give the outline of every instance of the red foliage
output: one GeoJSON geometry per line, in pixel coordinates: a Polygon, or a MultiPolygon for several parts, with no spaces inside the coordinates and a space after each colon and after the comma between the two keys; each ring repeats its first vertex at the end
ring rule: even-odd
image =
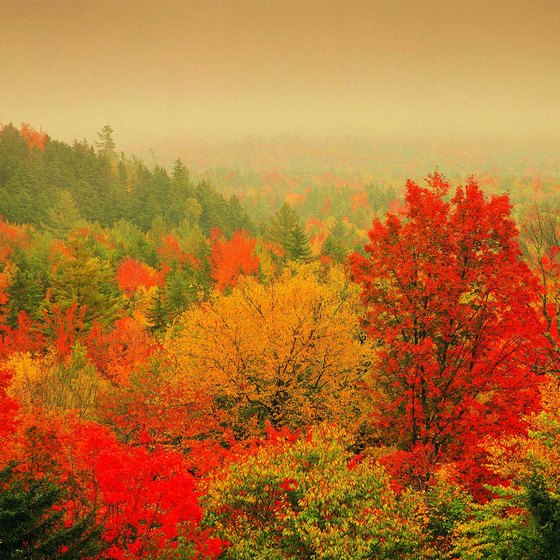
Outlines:
{"type": "Polygon", "coordinates": [[[393,199],[389,204],[389,212],[399,215],[406,215],[409,210],[408,205],[403,201],[399,199],[393,199]]]}
{"type": "Polygon", "coordinates": [[[351,257],[352,275],[362,287],[362,299],[367,309],[363,324],[369,336],[377,342],[377,361],[372,374],[371,391],[378,407],[373,420],[388,441],[411,453],[418,449],[429,450],[430,461],[459,458],[465,449],[476,445],[483,436],[523,431],[522,416],[539,407],[537,380],[531,368],[541,324],[531,305],[538,291],[536,280],[520,258],[516,228],[510,216],[510,205],[507,196],[486,198],[472,179],[464,188],[459,187],[450,202],[443,200],[450,186],[438,173],[429,177],[427,189],[412,182],[407,183],[407,210],[398,215],[388,214],[385,222],[376,219],[369,234],[370,243],[366,247],[367,257],[356,254],[351,257]]]}
{"type": "Polygon", "coordinates": [[[130,298],[140,287],[147,288],[163,285],[163,274],[155,270],[136,259],[128,258],[123,260],[117,271],[116,275],[119,288],[130,298]]]}
{"type": "Polygon", "coordinates": [[[70,354],[72,346],[84,331],[84,321],[86,310],[84,306],[79,307],[77,303],[74,303],[64,311],[59,305],[52,305],[49,312],[45,311],[43,313],[45,325],[45,330],[47,335],[54,344],[59,356],[62,358],[70,354]]]}
{"type": "Polygon", "coordinates": [[[89,359],[103,376],[120,385],[128,384],[130,374],[142,368],[158,347],[156,343],[139,323],[131,317],[123,317],[115,321],[114,326],[110,329],[98,324],[94,324],[85,342],[89,359]]]}
{"type": "Polygon", "coordinates": [[[212,238],[211,254],[209,258],[211,266],[211,276],[216,282],[216,286],[219,290],[223,290],[228,287],[232,287],[236,285],[241,274],[249,275],[254,274],[258,271],[259,264],[259,260],[254,251],[256,240],[248,235],[246,231],[235,231],[232,239],[228,240],[221,238],[217,230],[213,230],[211,240],[212,238]]]}
{"type": "Polygon", "coordinates": [[[68,499],[60,505],[69,520],[74,520],[92,509],[96,512],[97,521],[103,528],[103,536],[108,548],[102,553],[101,558],[128,559],[154,557],[180,534],[195,542],[201,551],[206,550],[211,558],[219,554],[224,543],[211,538],[210,534],[197,530],[203,513],[198,505],[194,478],[188,471],[183,455],[159,447],[149,450],[141,446],[122,445],[105,427],[93,422],[85,422],[72,417],[46,416],[40,413],[19,416],[16,434],[5,440],[0,457],[0,466],[8,461],[17,460],[19,470],[38,478],[47,474],[69,491],[68,499]]]}
{"type": "Polygon", "coordinates": [[[16,426],[15,418],[19,408],[17,401],[7,396],[6,389],[10,382],[12,375],[12,371],[0,368],[0,447],[4,447],[5,445],[4,439],[12,434],[16,426]]]}
{"type": "Polygon", "coordinates": [[[16,352],[36,352],[43,349],[45,340],[43,334],[40,330],[31,320],[24,310],[18,314],[18,327],[14,329],[6,325],[0,325],[0,358],[6,358],[16,352]]]}
{"type": "Polygon", "coordinates": [[[187,265],[197,270],[201,262],[192,255],[187,252],[182,250],[176,237],[172,234],[168,234],[162,238],[161,244],[157,250],[158,255],[162,263],[168,266],[172,266],[174,264],[187,265]]]}
{"type": "MultiPolygon", "coordinates": [[[[7,289],[9,288],[11,281],[11,274],[13,266],[9,262],[0,273],[0,309],[7,304],[9,298],[8,297],[7,289]]],[[[0,323],[4,319],[0,310],[0,323]]]]}
{"type": "Polygon", "coordinates": [[[4,221],[0,216],[0,263],[5,261],[7,257],[13,253],[15,249],[26,249],[29,245],[29,235],[19,226],[13,225],[4,221]]]}

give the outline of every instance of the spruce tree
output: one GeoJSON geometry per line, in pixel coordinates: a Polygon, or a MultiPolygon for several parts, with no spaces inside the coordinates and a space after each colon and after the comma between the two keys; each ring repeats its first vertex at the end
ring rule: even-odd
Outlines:
{"type": "Polygon", "coordinates": [[[0,471],[0,558],[7,560],[43,560],[47,559],[76,560],[94,556],[103,549],[100,527],[95,525],[95,518],[93,512],[70,524],[65,522],[63,509],[53,508],[63,500],[63,489],[46,477],[39,480],[17,478],[15,471],[15,465],[11,464],[0,471]]]}
{"type": "Polygon", "coordinates": [[[265,237],[269,240],[274,242],[282,246],[286,252],[286,258],[292,260],[307,260],[312,257],[309,245],[309,240],[303,229],[300,225],[300,221],[295,211],[285,202],[271,219],[270,223],[265,229],[265,237]]]}

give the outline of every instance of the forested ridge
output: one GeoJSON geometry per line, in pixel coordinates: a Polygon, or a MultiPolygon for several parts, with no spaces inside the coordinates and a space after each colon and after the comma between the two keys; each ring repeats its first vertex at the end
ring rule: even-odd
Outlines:
{"type": "Polygon", "coordinates": [[[272,170],[247,186],[223,172],[219,191],[209,179],[194,179],[179,158],[169,170],[117,151],[109,125],[102,128],[95,142],[63,143],[30,126],[6,124],[0,130],[0,557],[10,559],[261,559],[452,559],[551,560],[560,558],[560,409],[558,312],[560,307],[560,210],[554,199],[554,178],[530,181],[514,177],[518,206],[488,178],[451,182],[437,169],[423,181],[351,183],[331,173],[303,188],[294,178],[272,170]]]}

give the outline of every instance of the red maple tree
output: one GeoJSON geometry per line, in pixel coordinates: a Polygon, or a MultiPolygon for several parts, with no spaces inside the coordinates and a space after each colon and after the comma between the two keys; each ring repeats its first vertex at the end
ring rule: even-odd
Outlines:
{"type": "Polygon", "coordinates": [[[235,231],[233,237],[229,240],[222,238],[218,230],[213,230],[211,238],[212,243],[210,259],[211,269],[211,276],[216,282],[216,287],[222,291],[226,288],[235,286],[241,274],[249,275],[257,272],[259,265],[259,260],[254,251],[256,240],[248,235],[246,231],[235,231]]]}
{"type": "Polygon", "coordinates": [[[442,175],[436,173],[427,178],[428,186],[424,188],[411,181],[406,184],[406,210],[374,221],[366,247],[367,257],[355,253],[351,258],[351,272],[362,288],[362,298],[366,311],[363,323],[367,334],[377,342],[376,356],[371,378],[370,391],[375,402],[373,419],[384,441],[412,454],[411,464],[422,456],[431,464],[437,460],[465,458],[465,451],[473,450],[482,436],[506,432],[513,433],[523,429],[522,416],[538,407],[537,375],[533,373],[535,341],[542,327],[532,305],[538,290],[536,279],[521,260],[516,227],[510,216],[511,206],[507,195],[487,198],[473,179],[458,189],[448,202],[449,185],[442,175]]]}
{"type": "Polygon", "coordinates": [[[148,289],[154,286],[163,286],[163,274],[136,259],[126,258],[121,263],[116,273],[117,281],[120,289],[130,298],[140,287],[148,289]]]}

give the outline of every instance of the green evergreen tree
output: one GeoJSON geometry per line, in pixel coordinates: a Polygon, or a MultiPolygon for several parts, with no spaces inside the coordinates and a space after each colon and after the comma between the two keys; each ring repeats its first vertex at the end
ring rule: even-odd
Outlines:
{"type": "Polygon", "coordinates": [[[45,228],[52,233],[55,238],[62,239],[66,237],[72,230],[81,218],[80,213],[75,203],[71,193],[67,190],[62,190],[58,192],[58,201],[56,205],[48,209],[47,214],[47,219],[45,224],[45,228]]]}
{"type": "Polygon", "coordinates": [[[116,145],[113,139],[113,129],[109,125],[105,125],[98,133],[98,141],[94,143],[98,149],[98,153],[106,158],[110,161],[116,158],[116,154],[115,149],[116,145]]]}
{"type": "Polygon", "coordinates": [[[163,239],[168,232],[168,228],[166,223],[163,217],[159,214],[154,217],[151,226],[149,233],[148,231],[148,236],[153,246],[157,249],[161,244],[163,239]]]}
{"type": "Polygon", "coordinates": [[[198,286],[193,273],[189,270],[185,270],[176,268],[167,275],[165,286],[165,300],[170,321],[179,315],[192,303],[197,300],[198,286]]]}
{"type": "Polygon", "coordinates": [[[58,305],[64,310],[75,304],[86,309],[84,322],[86,328],[90,328],[94,321],[107,324],[115,319],[120,306],[121,298],[114,277],[114,272],[109,263],[94,255],[93,251],[86,243],[84,239],[76,235],[70,237],[67,243],[68,254],[64,256],[50,277],[51,289],[51,302],[58,305]]]}
{"type": "Polygon", "coordinates": [[[336,263],[342,263],[352,251],[351,246],[351,238],[341,221],[337,221],[331,229],[323,244],[321,251],[321,255],[329,257],[336,263]]]}
{"type": "Polygon", "coordinates": [[[174,183],[182,189],[187,190],[190,186],[190,179],[188,171],[183,163],[180,158],[177,158],[174,163],[173,171],[172,176],[174,183]]]}
{"type": "Polygon", "coordinates": [[[311,253],[309,245],[309,240],[300,224],[299,218],[295,211],[285,202],[271,219],[270,223],[265,229],[265,237],[269,240],[279,244],[283,247],[286,252],[286,258],[292,260],[307,260],[311,258],[311,253]]]}
{"type": "Polygon", "coordinates": [[[146,312],[146,316],[148,320],[149,328],[151,332],[156,334],[164,332],[169,323],[170,317],[169,307],[165,298],[164,290],[158,288],[152,297],[150,303],[146,312]]]}
{"type": "Polygon", "coordinates": [[[11,464],[0,471],[0,558],[7,560],[45,560],[49,559],[70,560],[79,560],[97,555],[104,547],[100,527],[95,525],[95,517],[93,511],[70,525],[64,522],[64,510],[52,508],[62,501],[64,493],[59,486],[46,477],[39,480],[20,478],[15,474],[15,465],[11,464]]]}
{"type": "Polygon", "coordinates": [[[25,140],[21,137],[17,128],[10,123],[0,128],[0,186],[5,185],[19,167],[25,162],[29,155],[29,152],[25,140]]]}
{"type": "Polygon", "coordinates": [[[137,225],[126,219],[121,219],[114,224],[110,231],[110,238],[112,243],[116,249],[115,261],[119,262],[126,257],[134,258],[143,262],[154,268],[157,264],[157,257],[155,247],[151,244],[146,235],[137,225]]]}
{"type": "Polygon", "coordinates": [[[302,228],[298,225],[290,234],[286,248],[287,255],[290,260],[307,261],[311,259],[312,257],[311,251],[309,243],[309,238],[302,228]]]}
{"type": "Polygon", "coordinates": [[[8,309],[7,316],[8,324],[13,327],[17,325],[20,312],[25,311],[29,317],[38,317],[40,308],[48,285],[48,276],[46,267],[42,265],[38,257],[29,251],[17,251],[13,256],[11,260],[16,266],[12,281],[7,289],[8,299],[8,309]]]}
{"type": "MultiPolygon", "coordinates": [[[[190,225],[198,225],[200,222],[200,218],[202,214],[202,208],[200,204],[196,198],[191,197],[186,199],[185,203],[184,216],[183,220],[185,220],[190,225]]],[[[178,225],[180,226],[182,222],[178,225]]]]}

